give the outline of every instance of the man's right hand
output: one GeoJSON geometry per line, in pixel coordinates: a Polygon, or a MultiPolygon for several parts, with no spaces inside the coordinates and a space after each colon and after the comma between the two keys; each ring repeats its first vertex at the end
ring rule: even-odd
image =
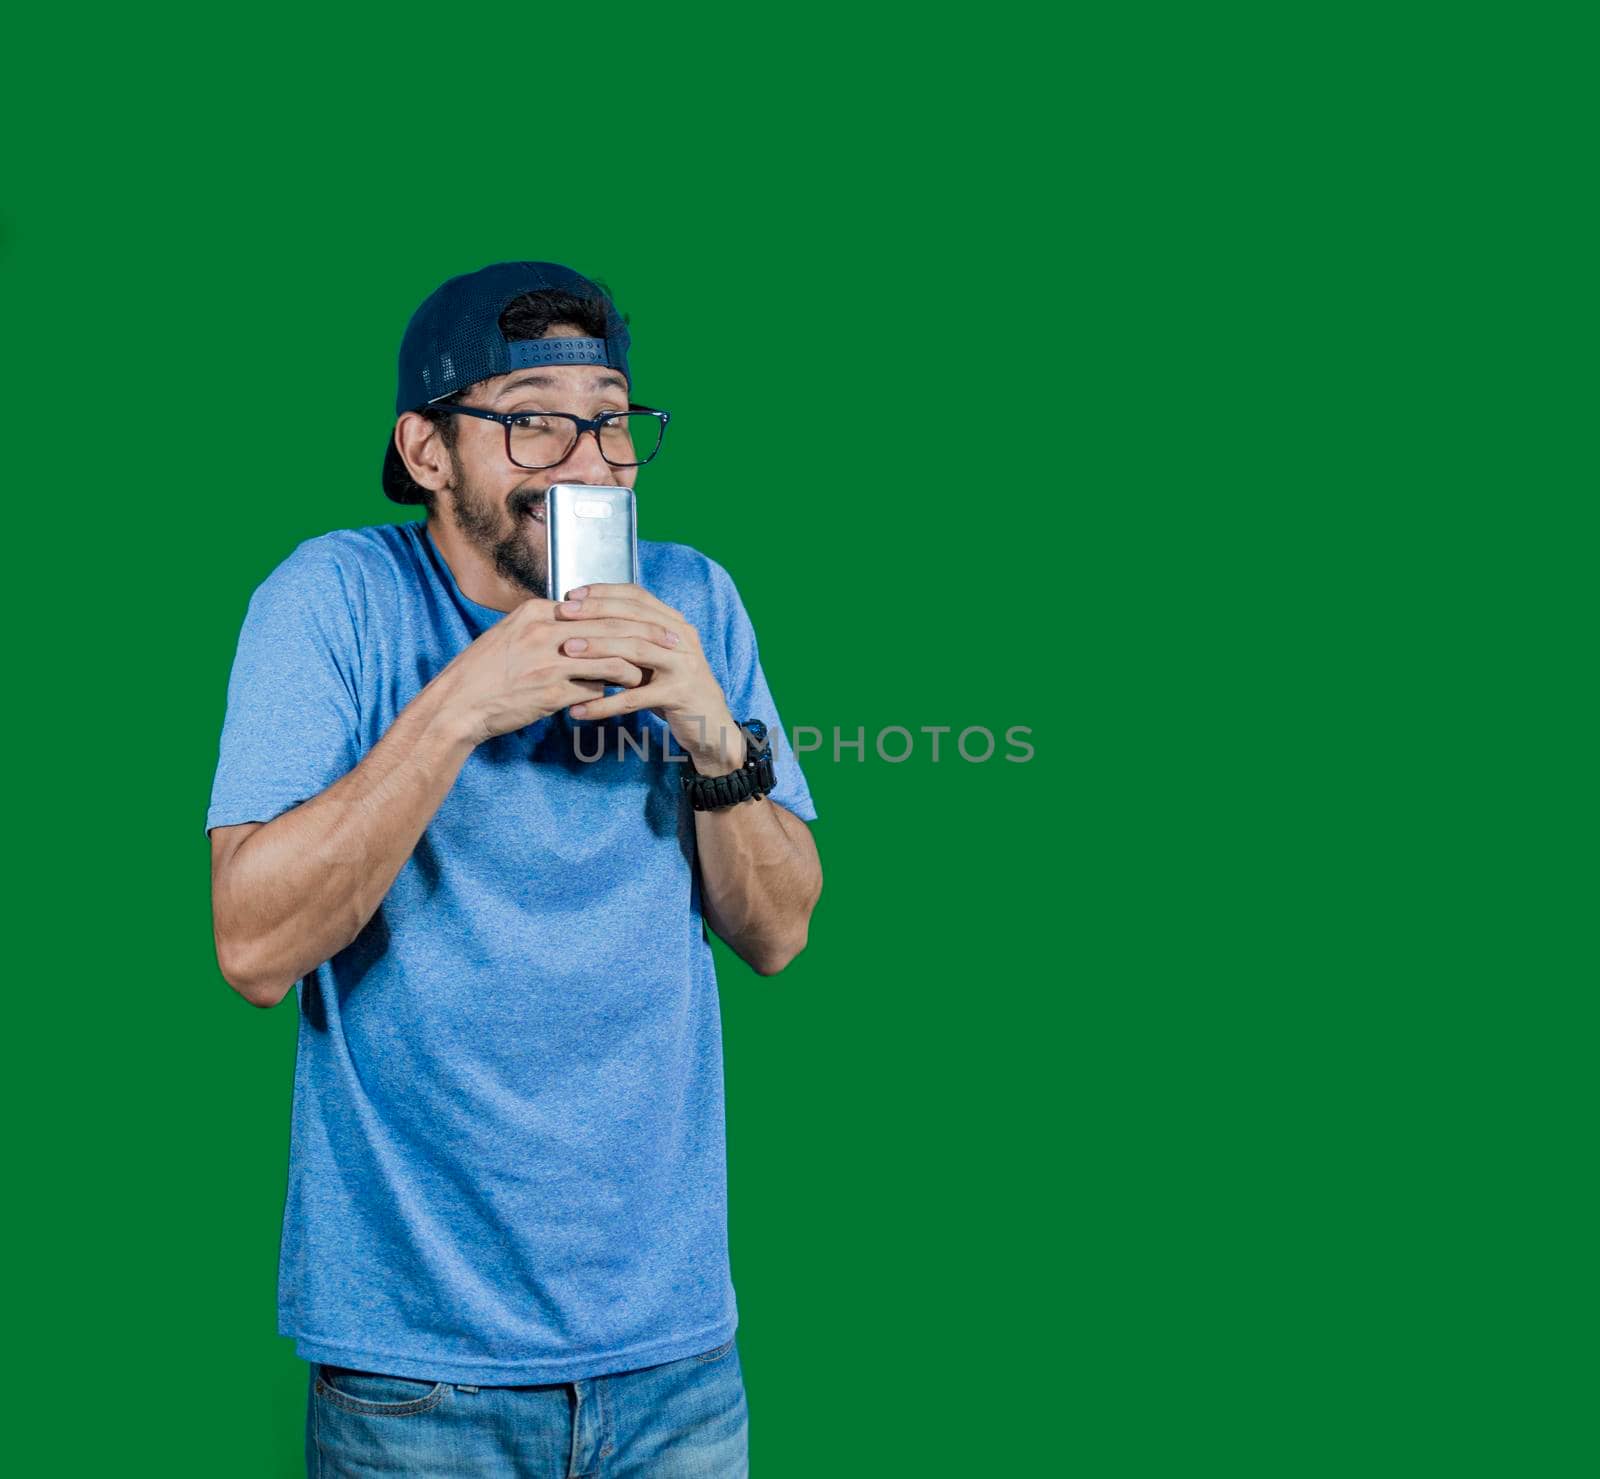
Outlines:
{"type": "Polygon", "coordinates": [[[603,696],[606,684],[630,688],[646,681],[646,670],[621,657],[588,657],[561,652],[562,644],[575,637],[630,636],[652,641],[670,651],[677,641],[677,635],[654,623],[608,618],[591,621],[555,618],[556,601],[531,596],[469,645],[441,671],[437,680],[448,707],[461,718],[474,745],[533,723],[571,705],[603,696]]]}

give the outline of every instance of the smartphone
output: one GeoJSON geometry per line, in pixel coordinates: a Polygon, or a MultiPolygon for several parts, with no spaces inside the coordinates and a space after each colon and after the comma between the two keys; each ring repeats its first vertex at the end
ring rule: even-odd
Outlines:
{"type": "Polygon", "coordinates": [[[546,533],[550,600],[564,600],[569,590],[595,582],[639,582],[635,499],[632,489],[614,486],[555,484],[546,489],[546,533]]]}

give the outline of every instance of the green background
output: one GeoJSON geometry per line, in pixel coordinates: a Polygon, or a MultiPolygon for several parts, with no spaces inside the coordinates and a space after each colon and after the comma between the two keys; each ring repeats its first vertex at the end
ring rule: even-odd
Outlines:
{"type": "Polygon", "coordinates": [[[805,954],[766,980],[718,946],[727,1065],[732,1251],[756,1475],[1563,1475],[1593,1472],[1593,819],[1593,88],[1578,28],[1544,7],[1118,11],[1065,18],[996,7],[947,19],[833,11],[398,11],[361,23],[328,9],[29,17],[0,62],[8,156],[1,225],[11,695],[10,1340],[16,1473],[296,1474],[307,1370],[273,1328],[296,1019],[247,1007],[215,969],[203,825],[234,642],[249,593],[302,538],[401,517],[376,484],[404,320],[442,278],[508,257],[554,259],[606,280],[631,320],[638,394],[675,412],[666,453],[640,480],[642,533],[701,547],[735,575],[787,724],[1032,727],[1033,760],[809,756],[825,885],[805,954]]]}

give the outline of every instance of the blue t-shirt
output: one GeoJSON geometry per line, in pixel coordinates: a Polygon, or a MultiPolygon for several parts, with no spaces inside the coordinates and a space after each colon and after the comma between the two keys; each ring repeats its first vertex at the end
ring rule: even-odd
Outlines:
{"type": "MultiPolygon", "coordinates": [[[[289,1170],[279,1266],[279,1328],[304,1359],[422,1379],[493,1385],[568,1382],[699,1354],[733,1337],[738,1316],[728,1257],[720,1015],[712,954],[702,930],[693,812],[681,793],[682,751],[656,714],[577,722],[563,711],[476,747],[374,916],[352,943],[296,985],[299,1020],[289,1170]]],[[[300,543],[251,596],[235,659],[206,827],[270,820],[320,793],[354,767],[428,681],[504,614],[465,598],[423,520],[332,532],[300,543]]],[[[763,717],[772,735],[778,784],[771,798],[808,821],[817,814],[762,671],[751,623],[728,572],[688,545],[639,540],[641,584],[693,623],[734,718],[763,717]]]]}

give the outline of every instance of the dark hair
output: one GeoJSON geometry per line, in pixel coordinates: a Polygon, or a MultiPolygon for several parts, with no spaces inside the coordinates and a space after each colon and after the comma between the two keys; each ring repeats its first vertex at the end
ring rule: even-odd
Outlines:
{"type": "MultiPolygon", "coordinates": [[[[556,324],[570,324],[580,329],[585,336],[602,339],[607,335],[607,311],[605,301],[579,297],[560,289],[543,289],[518,296],[503,309],[497,323],[507,342],[542,338],[556,324]]],[[[455,453],[460,418],[430,407],[419,408],[418,413],[436,427],[448,451],[455,453]]],[[[412,501],[423,505],[431,519],[435,512],[435,493],[408,479],[412,501]]],[[[440,399],[442,404],[462,404],[471,397],[481,380],[440,399]]],[[[609,296],[610,288],[598,279],[591,279],[609,296]]],[[[621,314],[624,324],[629,316],[621,314]]]]}

